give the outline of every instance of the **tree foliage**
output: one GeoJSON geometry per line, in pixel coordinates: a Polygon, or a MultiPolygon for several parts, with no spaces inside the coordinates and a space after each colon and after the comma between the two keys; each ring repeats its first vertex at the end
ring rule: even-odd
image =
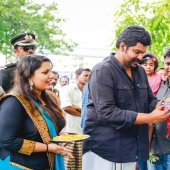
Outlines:
{"type": "Polygon", "coordinates": [[[36,35],[36,40],[39,44],[38,47],[42,53],[51,52],[49,53],[58,54],[67,53],[70,51],[72,51],[76,44],[70,40],[66,40],[66,36],[62,30],[62,25],[66,20],[59,17],[58,8],[56,2],[48,6],[44,4],[36,4],[31,0],[1,0],[0,3],[0,52],[8,57],[10,56],[12,51],[12,47],[9,41],[11,38],[22,33],[26,31],[30,31],[36,35]]]}
{"type": "Polygon", "coordinates": [[[158,0],[154,1],[134,0],[124,0],[122,4],[117,8],[114,14],[115,20],[114,18],[115,28],[115,38],[116,40],[118,36],[127,26],[134,25],[139,25],[145,27],[150,33],[152,38],[152,42],[151,51],[152,52],[160,59],[166,49],[169,48],[170,40],[170,25],[169,21],[170,15],[170,0],[158,0]]]}

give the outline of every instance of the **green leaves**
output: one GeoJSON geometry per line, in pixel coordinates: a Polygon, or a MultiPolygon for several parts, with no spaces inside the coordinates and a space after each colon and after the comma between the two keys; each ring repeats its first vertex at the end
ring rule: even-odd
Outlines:
{"type": "MultiPolygon", "coordinates": [[[[117,9],[114,14],[115,19],[114,21],[116,25],[115,26],[115,31],[116,37],[114,41],[116,40],[121,31],[125,29],[127,26],[134,25],[139,25],[144,27],[150,32],[152,39],[152,51],[158,58],[159,60],[163,55],[164,51],[169,47],[170,37],[170,25],[169,21],[170,15],[170,0],[165,0],[163,1],[161,0],[146,2],[142,0],[124,0],[124,2],[117,9]]],[[[113,49],[115,49],[114,46],[113,49]]]]}
{"type": "Polygon", "coordinates": [[[56,54],[67,53],[72,50],[77,44],[70,40],[66,41],[65,39],[66,35],[62,30],[62,26],[65,21],[65,19],[58,17],[58,7],[56,3],[54,3],[48,6],[36,4],[31,0],[16,0],[18,1],[10,0],[1,0],[0,3],[0,40],[0,52],[9,57],[11,56],[12,52],[12,47],[9,41],[11,38],[25,31],[30,31],[36,35],[36,40],[39,45],[38,47],[42,53],[49,52],[56,54]]]}

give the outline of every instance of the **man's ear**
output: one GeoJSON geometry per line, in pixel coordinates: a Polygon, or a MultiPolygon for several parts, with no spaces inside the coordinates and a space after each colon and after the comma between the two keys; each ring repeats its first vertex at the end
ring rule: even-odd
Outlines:
{"type": "Polygon", "coordinates": [[[16,55],[17,50],[17,48],[16,50],[14,47],[13,51],[16,55]]]}
{"type": "Polygon", "coordinates": [[[80,75],[76,75],[76,80],[79,76],[80,75]]]}
{"type": "Polygon", "coordinates": [[[13,52],[14,54],[18,56],[17,53],[18,55],[18,49],[15,49],[14,47],[13,52]]]}
{"type": "Polygon", "coordinates": [[[126,44],[125,46],[124,42],[121,42],[119,46],[119,50],[120,48],[121,52],[125,52],[126,50],[126,44]]]}

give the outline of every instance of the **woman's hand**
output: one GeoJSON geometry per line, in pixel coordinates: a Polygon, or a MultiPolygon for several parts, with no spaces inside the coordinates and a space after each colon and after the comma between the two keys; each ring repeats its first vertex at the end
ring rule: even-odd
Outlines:
{"type": "Polygon", "coordinates": [[[68,133],[63,132],[59,132],[59,136],[62,135],[68,135],[68,133]]]}
{"type": "Polygon", "coordinates": [[[48,152],[59,154],[63,155],[64,156],[71,158],[75,158],[74,157],[70,152],[66,151],[66,149],[64,146],[60,146],[56,144],[52,143],[48,144],[48,152]]]}

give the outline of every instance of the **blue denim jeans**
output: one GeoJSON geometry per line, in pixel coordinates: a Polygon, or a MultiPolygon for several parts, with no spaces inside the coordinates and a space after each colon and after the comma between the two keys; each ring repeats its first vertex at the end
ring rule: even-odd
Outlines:
{"type": "Polygon", "coordinates": [[[159,157],[160,161],[158,163],[154,164],[152,164],[148,162],[148,170],[170,170],[170,154],[165,154],[163,155],[159,155],[159,157]]]}
{"type": "Polygon", "coordinates": [[[140,170],[148,170],[147,165],[147,161],[143,161],[139,160],[137,161],[139,169],[140,170]]]}

